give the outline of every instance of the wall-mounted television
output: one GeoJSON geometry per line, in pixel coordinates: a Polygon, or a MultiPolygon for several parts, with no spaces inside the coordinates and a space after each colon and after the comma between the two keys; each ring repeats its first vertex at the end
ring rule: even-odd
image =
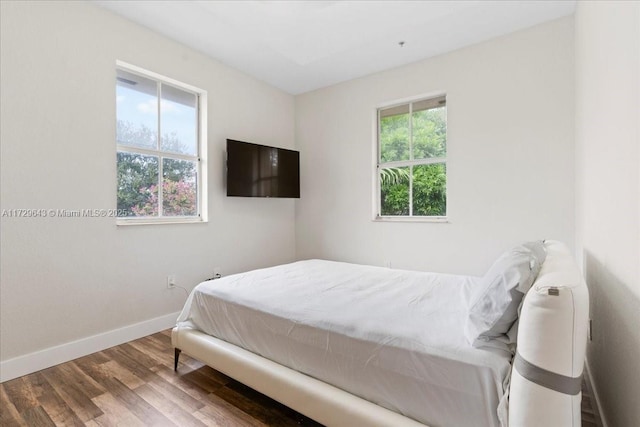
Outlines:
{"type": "Polygon", "coordinates": [[[227,139],[227,196],[248,197],[300,198],[299,152],[297,151],[227,139]]]}

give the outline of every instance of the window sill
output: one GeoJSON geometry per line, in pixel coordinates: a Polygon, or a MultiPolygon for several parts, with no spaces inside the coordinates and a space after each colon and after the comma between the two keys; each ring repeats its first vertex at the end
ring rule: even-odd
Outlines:
{"type": "Polygon", "coordinates": [[[185,224],[194,223],[199,224],[209,222],[199,217],[198,217],[196,218],[157,218],[153,219],[149,218],[136,218],[126,219],[122,218],[116,220],[116,225],[119,226],[146,225],[154,225],[181,224],[185,224]]]}
{"type": "Polygon", "coordinates": [[[396,222],[419,223],[451,223],[447,217],[438,216],[430,217],[423,217],[413,216],[415,217],[407,216],[377,216],[372,220],[375,222],[396,222]]]}

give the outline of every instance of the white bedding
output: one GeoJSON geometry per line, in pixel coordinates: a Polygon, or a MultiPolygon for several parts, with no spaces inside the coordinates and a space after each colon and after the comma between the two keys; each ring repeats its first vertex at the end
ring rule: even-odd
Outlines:
{"type": "Polygon", "coordinates": [[[178,320],[179,324],[188,325],[345,390],[431,426],[492,426],[506,424],[505,392],[509,378],[511,354],[498,350],[473,348],[464,337],[464,326],[467,314],[467,295],[477,279],[473,277],[414,272],[317,260],[308,260],[231,276],[199,284],[191,294],[178,320]]]}

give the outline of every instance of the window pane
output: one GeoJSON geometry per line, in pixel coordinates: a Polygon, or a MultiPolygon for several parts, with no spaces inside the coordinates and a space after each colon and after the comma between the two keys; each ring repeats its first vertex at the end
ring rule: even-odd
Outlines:
{"type": "Polygon", "coordinates": [[[400,167],[398,168],[383,168],[380,170],[381,204],[381,216],[400,215],[409,215],[409,167],[400,167]]]}
{"type": "Polygon", "coordinates": [[[136,216],[158,216],[158,157],[124,152],[118,152],[117,155],[117,209],[126,211],[125,216],[129,217],[136,216]]]}
{"type": "Polygon", "coordinates": [[[196,176],[197,166],[196,162],[176,159],[163,158],[163,216],[193,216],[197,215],[197,183],[196,176]]]}
{"type": "Polygon", "coordinates": [[[116,108],[117,122],[116,137],[119,144],[137,147],[156,149],[157,145],[158,116],[157,111],[157,85],[155,81],[118,69],[116,85],[116,108]]]}
{"type": "Polygon", "coordinates": [[[197,156],[197,98],[195,94],[184,91],[168,85],[163,84],[161,90],[161,149],[167,151],[197,156]]]}
{"type": "Polygon", "coordinates": [[[443,163],[413,166],[413,216],[446,216],[446,165],[443,163]]]}
{"type": "Polygon", "coordinates": [[[420,159],[436,157],[446,157],[446,107],[439,107],[418,111],[414,111],[412,115],[413,121],[413,139],[414,159],[420,159]]]}
{"type": "Polygon", "coordinates": [[[409,129],[410,125],[409,114],[409,105],[407,105],[380,110],[380,150],[381,162],[385,162],[405,160],[409,160],[409,137],[410,133],[409,129]]]}

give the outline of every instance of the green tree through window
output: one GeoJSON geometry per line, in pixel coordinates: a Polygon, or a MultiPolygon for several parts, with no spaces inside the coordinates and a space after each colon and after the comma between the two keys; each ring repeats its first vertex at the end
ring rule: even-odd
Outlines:
{"type": "Polygon", "coordinates": [[[378,168],[380,189],[379,194],[379,216],[438,217],[446,216],[446,143],[447,135],[446,98],[442,96],[380,109],[378,110],[379,148],[378,168]]]}

